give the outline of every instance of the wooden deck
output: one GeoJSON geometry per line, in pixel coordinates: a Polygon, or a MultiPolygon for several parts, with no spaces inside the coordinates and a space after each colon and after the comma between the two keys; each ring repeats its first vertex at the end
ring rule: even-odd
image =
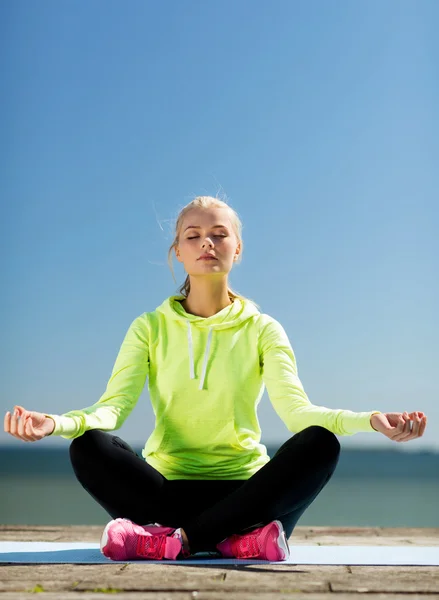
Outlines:
{"type": "MultiPolygon", "coordinates": [[[[368,599],[439,599],[439,567],[373,566],[261,565],[227,565],[215,566],[179,564],[151,564],[146,561],[138,564],[60,565],[0,565],[0,600],[28,599],[33,591],[39,598],[95,600],[108,599],[109,595],[130,600],[223,600],[228,595],[231,600],[266,600],[304,597],[315,600],[328,600],[330,596],[345,600],[367,595],[368,599]]],[[[288,542],[300,550],[300,545],[394,545],[439,546],[439,529],[367,528],[297,527],[288,542]]],[[[0,540],[21,541],[71,541],[98,542],[103,528],[99,526],[24,526],[0,525],[0,540]]]]}

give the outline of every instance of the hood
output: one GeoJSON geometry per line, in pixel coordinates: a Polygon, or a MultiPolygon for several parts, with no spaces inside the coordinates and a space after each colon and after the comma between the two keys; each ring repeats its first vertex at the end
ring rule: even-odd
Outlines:
{"type": "Polygon", "coordinates": [[[227,306],[217,313],[209,317],[201,317],[186,312],[181,303],[185,298],[182,294],[168,297],[155,311],[163,314],[168,320],[179,321],[184,324],[187,330],[188,349],[190,369],[190,378],[195,380],[192,332],[192,327],[209,330],[205,349],[202,373],[200,380],[199,389],[203,390],[209,355],[209,350],[213,333],[219,331],[237,327],[261,312],[256,307],[249,299],[235,298],[232,304],[227,306]]]}

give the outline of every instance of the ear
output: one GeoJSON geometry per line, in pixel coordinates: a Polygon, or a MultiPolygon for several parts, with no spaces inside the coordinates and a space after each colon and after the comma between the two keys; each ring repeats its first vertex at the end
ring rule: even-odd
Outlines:
{"type": "Polygon", "coordinates": [[[238,243],[235,253],[234,260],[235,261],[237,260],[239,255],[240,255],[241,249],[241,245],[242,244],[238,243]]]}
{"type": "Polygon", "coordinates": [[[176,258],[179,262],[182,262],[180,255],[180,254],[179,250],[177,246],[174,246],[174,250],[176,258]]]}

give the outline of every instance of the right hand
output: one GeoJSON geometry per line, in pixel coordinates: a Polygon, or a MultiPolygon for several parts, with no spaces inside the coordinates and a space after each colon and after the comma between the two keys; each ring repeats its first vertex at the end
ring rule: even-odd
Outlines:
{"type": "Polygon", "coordinates": [[[407,442],[413,439],[421,437],[425,430],[427,422],[427,417],[422,411],[415,411],[410,413],[376,413],[371,416],[371,423],[372,427],[393,441],[398,442],[407,442]]]}
{"type": "Polygon", "coordinates": [[[23,441],[30,442],[37,441],[51,434],[55,427],[55,422],[51,417],[47,417],[42,413],[27,410],[20,406],[15,406],[13,415],[8,411],[5,416],[4,421],[4,431],[23,441]]]}

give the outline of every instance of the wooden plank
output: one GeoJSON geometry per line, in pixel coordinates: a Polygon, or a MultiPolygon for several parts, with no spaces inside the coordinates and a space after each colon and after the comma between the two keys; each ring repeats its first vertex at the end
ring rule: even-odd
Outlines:
{"type": "MultiPolygon", "coordinates": [[[[57,579],[68,579],[83,578],[94,575],[98,569],[103,569],[105,573],[114,576],[125,569],[127,565],[116,563],[110,563],[105,565],[97,564],[80,565],[78,564],[39,564],[17,565],[13,564],[0,566],[1,579],[2,581],[26,579],[54,577],[55,574],[57,579]]],[[[152,567],[163,568],[164,565],[149,565],[152,567]]]]}
{"type": "MultiPolygon", "coordinates": [[[[38,593],[38,600],[71,600],[80,598],[82,600],[107,600],[112,597],[121,600],[224,600],[224,593],[201,590],[195,594],[189,591],[182,592],[178,591],[156,592],[124,592],[106,593],[100,592],[97,587],[97,592],[83,592],[55,591],[38,593]]],[[[280,591],[276,593],[252,591],[253,592],[237,592],[233,594],[233,600],[271,600],[285,599],[296,600],[303,597],[294,592],[280,591]]],[[[338,600],[353,600],[359,597],[356,593],[349,592],[330,595],[329,593],[312,593],[311,600],[328,600],[332,597],[338,600]]],[[[407,594],[389,593],[367,593],[367,600],[407,600],[407,594]]],[[[1,596],[2,600],[29,600],[29,592],[4,592],[1,596]]],[[[437,600],[437,594],[410,594],[410,600],[437,600]]]]}
{"type": "Polygon", "coordinates": [[[296,594],[300,592],[314,593],[319,592],[329,592],[329,586],[327,582],[322,582],[299,579],[292,580],[288,575],[284,576],[278,572],[275,578],[271,577],[271,581],[252,580],[250,581],[246,578],[242,578],[228,584],[227,579],[223,582],[205,580],[181,582],[150,580],[144,582],[137,580],[106,579],[80,582],[75,591],[89,591],[94,588],[107,586],[128,591],[190,591],[196,589],[202,591],[222,591],[223,595],[229,593],[246,592],[255,593],[255,590],[268,592],[275,593],[281,590],[296,594]]]}
{"type": "Polygon", "coordinates": [[[374,574],[370,573],[364,574],[358,570],[349,577],[337,578],[331,578],[330,583],[330,590],[337,593],[341,592],[362,593],[419,593],[432,593],[439,594],[439,575],[437,567],[414,567],[404,569],[400,568],[393,571],[389,569],[383,571],[381,567],[376,567],[374,574]]]}
{"type": "Polygon", "coordinates": [[[0,525],[0,541],[7,541],[81,541],[88,542],[99,541],[104,527],[98,526],[38,526],[6,525],[0,525]]]}

